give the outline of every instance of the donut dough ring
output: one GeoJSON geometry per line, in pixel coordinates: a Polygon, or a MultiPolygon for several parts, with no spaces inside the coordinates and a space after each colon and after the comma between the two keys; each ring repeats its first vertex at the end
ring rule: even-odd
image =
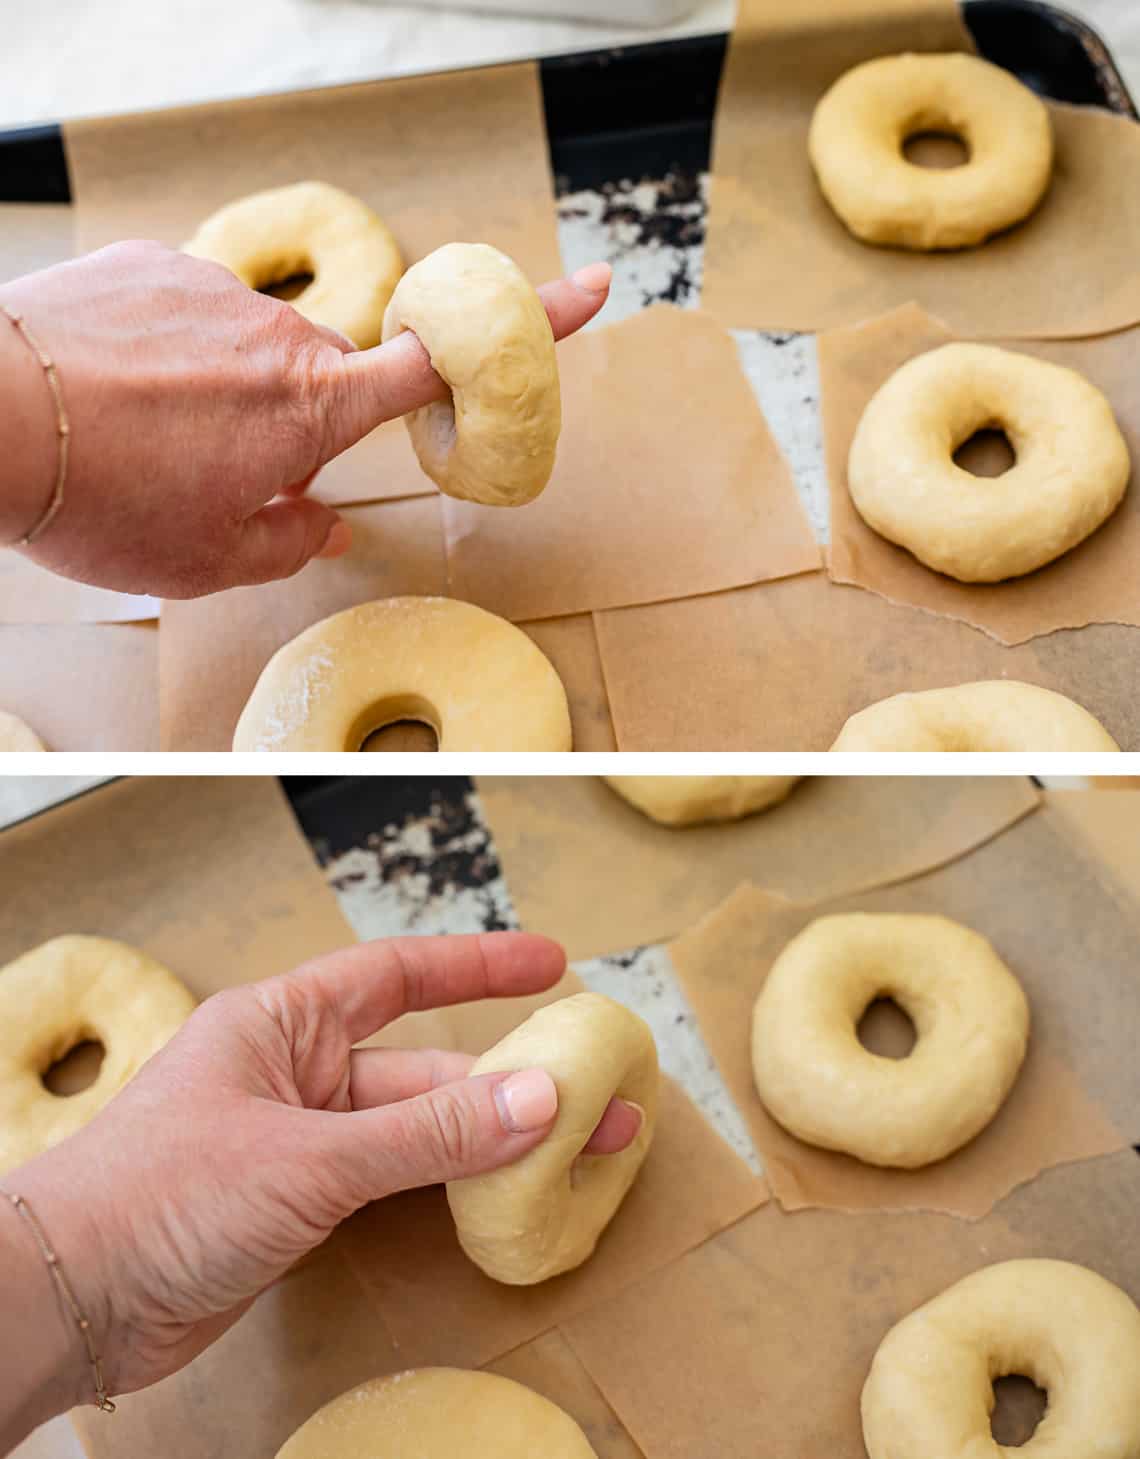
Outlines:
{"type": "Polygon", "coordinates": [[[0,753],[9,752],[21,753],[34,752],[45,752],[47,747],[24,721],[10,713],[0,710],[0,753]]]}
{"type": "Polygon", "coordinates": [[[435,402],[404,417],[421,468],[446,495],[491,506],[521,506],[538,497],[552,474],[561,426],[561,397],[552,328],[537,292],[510,258],[488,245],[455,243],[442,247],[409,269],[398,284],[383,319],[384,342],[408,329],[417,335],[452,394],[448,400],[435,402]]]}
{"type": "Polygon", "coordinates": [[[553,1130],[540,1145],[515,1164],[483,1176],[449,1183],[446,1191],[462,1247],[474,1263],[495,1280],[512,1285],[531,1285],[581,1265],[589,1256],[632,1185],[651,1144],[656,1118],[659,1074],[655,1041],[646,1023],[627,1008],[597,993],[580,993],[540,1009],[475,1062],[472,1075],[539,1067],[547,1069],[558,1087],[559,1105],[553,1130]],[[615,1094],[642,1108],[642,1124],[632,1144],[620,1153],[598,1157],[581,1153],[615,1094]]]}
{"type": "Polygon", "coordinates": [[[569,709],[561,679],[537,646],[515,625],[461,600],[432,597],[399,597],[358,605],[315,624],[278,651],[264,668],[239,720],[233,740],[234,751],[357,751],[372,732],[403,719],[420,720],[435,729],[440,751],[568,751],[572,748],[569,709]]]}
{"type": "Polygon", "coordinates": [[[619,776],[605,778],[607,784],[633,807],[660,824],[680,827],[703,823],[737,820],[783,801],[800,778],[796,776],[619,776]]]}
{"type": "Polygon", "coordinates": [[[491,1373],[443,1368],[423,1368],[372,1380],[336,1398],[316,1412],[279,1450],[276,1459],[417,1459],[582,1459],[598,1459],[581,1429],[561,1408],[523,1385],[491,1373]]]}
{"type": "Polygon", "coordinates": [[[1041,687],[1018,682],[998,680],[896,695],[871,705],[849,717],[831,748],[835,752],[891,751],[940,752],[1119,752],[1119,746],[1093,716],[1069,698],[1041,687]]]}
{"type": "Polygon", "coordinates": [[[822,916],[793,938],[774,962],[755,1005],[751,1053],[756,1088],[769,1114],[793,1135],[810,1144],[847,1153],[874,1166],[919,1168],[949,1155],[977,1135],[994,1117],[1013,1085],[1026,1053],[1030,1013],[1023,989],[983,936],[942,916],[857,914],[822,916]],[[856,1027],[871,1001],[889,996],[909,1015],[918,1035],[910,1056],[897,1060],[873,1054],[860,1043],[856,1027]]]}
{"type": "Polygon", "coordinates": [[[122,943],[99,937],[66,934],[40,945],[0,969],[0,1174],[15,1168],[79,1130],[120,1091],[148,1059],[168,1041],[195,1008],[194,997],[169,971],[140,951],[122,943]],[[87,1040],[99,1041],[105,1050],[99,1074],[88,1088],[64,1098],[46,1089],[41,1077],[72,1048],[87,1040]]]}
{"type": "Polygon", "coordinates": [[[875,1354],[861,1400],[864,1439],[870,1459],[911,1459],[924,1455],[947,1459],[1002,1459],[1018,1453],[1029,1459],[1135,1459],[1140,1453],[1140,1312],[1126,1293],[1086,1267],[1058,1260],[1021,1259],[980,1268],[904,1318],[889,1331],[875,1354]],[[1020,1448],[1003,1447],[992,1438],[993,1380],[1013,1374],[1025,1375],[1048,1393],[1047,1410],[1031,1438],[1020,1448]]]}
{"type": "Polygon", "coordinates": [[[322,182],[309,181],[249,195],[225,206],[203,222],[182,251],[223,264],[251,289],[261,289],[301,273],[312,273],[313,280],[290,304],[313,323],[339,331],[361,349],[380,344],[384,312],[400,277],[404,262],[391,231],[365,203],[343,190],[322,182]]]}
{"type": "Polygon", "coordinates": [[[1007,71],[972,54],[950,53],[885,56],[868,61],[843,74],[817,103],[809,131],[808,151],[818,182],[827,201],[852,234],[865,242],[922,251],[967,248],[1025,219],[1037,207],[1049,186],[1053,164],[1053,135],[1048,109],[1037,96],[1007,71]],[[948,132],[963,139],[970,159],[954,169],[932,169],[910,163],[902,150],[907,139],[922,132],[948,132]]]}
{"type": "Polygon", "coordinates": [[[848,461],[848,486],[856,509],[874,532],[907,549],[928,567],[964,582],[995,582],[1029,573],[1051,562],[1083,541],[1113,513],[1125,493],[1131,470],[1129,453],[1106,397],[1080,374],[1052,363],[988,345],[952,343],[912,358],[890,377],[867,404],[853,438],[848,461]],[[979,478],[954,463],[953,453],[979,429],[1003,428],[1017,457],[1014,465],[999,478],[979,478]]]}

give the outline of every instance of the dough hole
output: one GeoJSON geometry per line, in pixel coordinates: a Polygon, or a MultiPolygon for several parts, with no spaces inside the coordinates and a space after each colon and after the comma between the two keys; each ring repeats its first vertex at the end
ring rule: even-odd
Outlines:
{"type": "Polygon", "coordinates": [[[914,166],[936,170],[947,170],[965,165],[971,160],[971,152],[968,144],[962,136],[949,130],[924,128],[909,135],[904,141],[902,151],[906,160],[914,166]]]}
{"type": "Polygon", "coordinates": [[[349,739],[349,747],[372,752],[413,752],[438,750],[439,716],[433,705],[418,695],[405,695],[382,701],[363,712],[358,718],[349,739]]]}
{"type": "Polygon", "coordinates": [[[304,269],[299,269],[280,279],[265,284],[257,292],[288,302],[295,299],[314,282],[314,274],[304,269]]]}
{"type": "Polygon", "coordinates": [[[976,477],[993,478],[1003,475],[1016,464],[1016,453],[1008,436],[999,426],[988,426],[976,431],[958,447],[952,456],[956,465],[976,477]]]}
{"type": "Polygon", "coordinates": [[[1045,1414],[1048,1399],[1047,1394],[1028,1377],[1017,1374],[997,1378],[993,1384],[995,1405],[991,1415],[991,1432],[996,1443],[1006,1447],[1020,1447],[1031,1439],[1045,1414]]]}
{"type": "Polygon", "coordinates": [[[401,719],[369,734],[361,746],[361,751],[377,753],[429,753],[438,752],[438,735],[431,725],[411,719],[401,719]]]}
{"type": "Polygon", "coordinates": [[[106,1051],[101,1041],[93,1038],[83,1038],[52,1064],[42,1075],[42,1081],[48,1092],[61,1097],[70,1097],[90,1087],[98,1077],[106,1051]]]}
{"type": "Polygon", "coordinates": [[[881,1057],[903,1059],[911,1053],[917,1040],[917,1032],[911,1019],[904,1009],[888,995],[873,999],[863,1014],[857,1027],[858,1040],[868,1051],[881,1057]]]}

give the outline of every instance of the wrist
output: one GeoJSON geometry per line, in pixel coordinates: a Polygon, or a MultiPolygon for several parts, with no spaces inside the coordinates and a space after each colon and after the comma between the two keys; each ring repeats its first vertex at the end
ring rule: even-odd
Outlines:
{"type": "MultiPolygon", "coordinates": [[[[42,518],[51,500],[55,484],[59,442],[57,413],[43,367],[33,347],[7,315],[0,311],[0,378],[3,382],[4,412],[0,427],[0,546],[15,546],[42,518]]],[[[17,315],[22,313],[20,300],[10,289],[0,290],[0,303],[17,315]]]]}

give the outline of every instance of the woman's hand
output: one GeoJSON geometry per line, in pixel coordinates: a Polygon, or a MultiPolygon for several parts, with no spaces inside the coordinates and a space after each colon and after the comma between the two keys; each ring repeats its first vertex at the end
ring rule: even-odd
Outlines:
{"type": "MultiPolygon", "coordinates": [[[[317,470],[379,424],[448,394],[416,337],[408,332],[374,350],[358,351],[342,336],[307,321],[287,304],[252,291],[221,266],[151,243],[130,241],[14,281],[0,289],[0,301],[20,315],[56,365],[71,426],[69,464],[63,508],[25,554],[55,572],[107,588],[179,598],[290,576],[315,555],[338,556],[349,546],[349,530],[334,510],[302,495],[317,470]]],[[[32,352],[0,317],[6,424],[0,419],[0,543],[14,543],[31,528],[49,502],[56,474],[56,416],[46,382],[32,352]]],[[[608,294],[609,267],[596,264],[540,290],[557,339],[576,331],[600,310],[608,294]]]]}

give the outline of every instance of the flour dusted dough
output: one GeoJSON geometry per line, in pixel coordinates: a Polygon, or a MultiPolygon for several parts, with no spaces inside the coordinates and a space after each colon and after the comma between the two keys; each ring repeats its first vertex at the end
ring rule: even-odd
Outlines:
{"type": "Polygon", "coordinates": [[[952,343],[911,358],[884,383],[866,406],[853,438],[848,461],[848,486],[856,509],[871,528],[933,569],[965,582],[994,582],[1029,573],[1061,556],[1085,539],[1113,513],[1126,491],[1131,469],[1128,449],[1106,397],[1079,373],[1043,360],[987,345],[952,343]],[[1014,449],[1016,463],[999,478],[980,478],[954,463],[953,453],[980,429],[1002,428],[1014,449]]]}
{"type": "Polygon", "coordinates": [[[1006,70],[967,53],[886,55],[860,64],[840,77],[817,104],[809,134],[808,151],[823,194],[853,235],[867,242],[918,250],[955,249],[973,245],[1029,216],[1048,189],[1053,163],[1053,135],[1048,111],[1037,96],[1006,70]],[[910,163],[903,151],[905,141],[921,132],[945,132],[962,138],[970,157],[962,166],[939,171],[910,163]]]}
{"type": "Polygon", "coordinates": [[[364,604],[324,619],[281,648],[266,665],[238,722],[233,743],[234,751],[358,751],[371,733],[401,719],[419,720],[435,728],[441,751],[570,751],[571,727],[565,691],[553,666],[520,628],[459,599],[400,597],[364,604]]]}
{"type": "Polygon", "coordinates": [[[587,1259],[633,1183],[651,1144],[656,1118],[659,1079],[656,1046],[648,1026],[636,1014],[600,994],[581,993],[542,1008],[476,1061],[472,1075],[540,1067],[552,1074],[560,1100],[554,1127],[543,1143],[515,1164],[490,1174],[447,1184],[447,1193],[461,1245],[472,1260],[494,1279],[512,1285],[531,1285],[578,1266],[587,1259]],[[581,1154],[614,1095],[641,1107],[643,1122],[632,1144],[618,1154],[594,1156],[581,1154]]]}
{"type": "Polygon", "coordinates": [[[755,1005],[751,1054],[756,1088],[768,1112],[786,1129],[811,1145],[843,1151],[875,1166],[917,1168],[940,1159],[966,1144],[990,1122],[1008,1095],[1026,1054],[1030,1012],[1022,987],[985,938],[965,926],[939,916],[858,914],[821,916],[792,939],[773,964],[755,1005]],[[909,1015],[918,1036],[910,1056],[897,1060],[873,1054],[861,1044],[856,1029],[871,1001],[889,996],[909,1015]]]}
{"type": "Polygon", "coordinates": [[[522,1385],[491,1373],[427,1367],[373,1380],[337,1397],[312,1416],[280,1449],[275,1459],[598,1459],[578,1425],[559,1407],[522,1385]]]}
{"type": "Polygon", "coordinates": [[[999,1459],[1021,1453],[1029,1459],[1135,1459],[1140,1453],[1140,1312],[1127,1294],[1088,1268],[1058,1260],[1022,1259],[991,1265],[971,1274],[901,1320],[884,1339],[876,1353],[862,1393],[863,1432],[869,1459],[999,1459]],[[1020,1450],[1001,1446],[992,1437],[993,1380],[1013,1374],[1025,1375],[1048,1393],[1047,1410],[1033,1435],[1020,1450]]]}
{"type": "Polygon", "coordinates": [[[47,748],[31,728],[15,715],[0,710],[0,752],[44,752],[47,748]]]}
{"type": "Polygon", "coordinates": [[[619,776],[605,778],[612,789],[642,813],[661,824],[676,826],[735,820],[767,808],[785,799],[800,777],[788,776],[619,776]]]}
{"type": "Polygon", "coordinates": [[[532,500],[545,488],[553,469],[561,423],[561,399],[553,333],[539,295],[511,259],[488,245],[456,243],[442,247],[409,269],[396,288],[384,318],[383,337],[386,342],[406,329],[414,332],[429,353],[433,367],[451,389],[451,397],[411,413],[405,419],[416,454],[425,473],[448,495],[492,506],[520,506],[532,500]]]}
{"type": "Polygon", "coordinates": [[[68,935],[49,940],[0,969],[0,1174],[55,1145],[85,1125],[172,1036],[195,1008],[193,996],[169,971],[143,953],[123,943],[99,937],[68,935]],[[100,1042],[105,1051],[100,1071],[90,1087],[66,1097],[55,1096],[42,1083],[42,1074],[85,1039],[100,1042]]]}
{"type": "Polygon", "coordinates": [[[1093,716],[1069,698],[1037,686],[1001,680],[977,682],[941,689],[896,695],[871,705],[849,717],[831,748],[835,752],[877,751],[956,752],[1118,752],[1119,746],[1093,716]]]}
{"type": "Polygon", "coordinates": [[[202,223],[183,251],[224,265],[250,288],[261,289],[300,274],[312,274],[313,280],[290,304],[310,321],[338,330],[362,349],[379,344],[384,313],[404,265],[396,240],[381,219],[363,201],[325,182],[307,181],[254,194],[228,204],[202,223]]]}

